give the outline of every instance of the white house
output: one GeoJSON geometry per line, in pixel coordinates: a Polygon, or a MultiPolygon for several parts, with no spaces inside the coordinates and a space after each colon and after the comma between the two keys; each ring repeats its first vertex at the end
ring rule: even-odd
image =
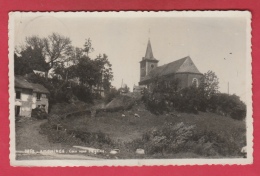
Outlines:
{"type": "Polygon", "coordinates": [[[32,108],[33,110],[37,107],[44,108],[47,113],[48,113],[48,107],[49,105],[48,100],[48,96],[49,92],[45,87],[40,84],[36,84],[30,83],[22,76],[15,75],[15,116],[31,117],[32,108]]]}

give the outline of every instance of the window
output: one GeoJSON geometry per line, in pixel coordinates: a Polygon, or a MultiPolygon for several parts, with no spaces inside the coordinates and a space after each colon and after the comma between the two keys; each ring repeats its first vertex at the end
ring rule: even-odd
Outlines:
{"type": "Polygon", "coordinates": [[[37,96],[37,100],[40,100],[41,98],[41,93],[37,93],[36,96],[37,96]]]}
{"type": "Polygon", "coordinates": [[[20,116],[20,108],[21,110],[20,106],[15,106],[15,116],[20,116]]]}
{"type": "Polygon", "coordinates": [[[20,91],[16,91],[16,99],[21,99],[21,92],[20,91]]]}
{"type": "Polygon", "coordinates": [[[152,63],[151,66],[152,70],[154,67],[154,65],[152,63]]]}
{"type": "Polygon", "coordinates": [[[193,78],[192,83],[193,86],[194,84],[197,88],[199,84],[198,82],[198,79],[197,78],[193,78]]]}

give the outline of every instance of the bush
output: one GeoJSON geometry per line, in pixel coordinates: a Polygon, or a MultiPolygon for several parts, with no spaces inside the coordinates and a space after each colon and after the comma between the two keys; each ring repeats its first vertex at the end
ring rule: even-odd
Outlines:
{"type": "Polygon", "coordinates": [[[235,95],[230,95],[223,93],[217,92],[217,87],[218,82],[216,77],[211,71],[205,75],[208,75],[208,79],[212,77],[213,78],[209,80],[197,87],[193,85],[189,87],[182,89],[177,89],[178,85],[178,81],[172,82],[172,84],[165,86],[165,81],[158,81],[152,84],[152,91],[145,90],[144,93],[143,100],[148,110],[155,114],[161,114],[165,111],[177,111],[191,113],[198,113],[198,111],[208,111],[220,114],[221,115],[229,116],[234,119],[241,120],[245,118],[246,114],[246,107],[245,103],[241,101],[239,97],[235,95]]]}
{"type": "Polygon", "coordinates": [[[194,125],[186,125],[182,122],[175,125],[171,123],[167,123],[160,129],[153,129],[144,134],[141,139],[137,139],[129,143],[127,146],[134,151],[138,148],[144,148],[146,153],[150,155],[157,154],[165,154],[184,153],[189,152],[198,154],[202,156],[219,156],[217,155],[226,156],[236,156],[239,154],[240,150],[239,146],[235,142],[232,135],[228,136],[224,134],[217,133],[210,130],[205,130],[201,131],[194,125]]]}
{"type": "Polygon", "coordinates": [[[159,92],[153,93],[146,91],[145,92],[143,98],[143,100],[148,110],[155,114],[161,114],[165,111],[176,110],[176,111],[192,113],[198,113],[198,109],[200,101],[199,92],[199,91],[196,87],[192,86],[183,89],[177,92],[169,93],[161,93],[159,92]]]}
{"type": "Polygon", "coordinates": [[[120,93],[116,88],[112,88],[107,92],[105,94],[105,103],[107,103],[111,102],[114,98],[118,96],[120,93]]]}
{"type": "Polygon", "coordinates": [[[47,119],[48,115],[46,112],[45,108],[40,108],[36,107],[38,108],[32,109],[32,114],[31,112],[32,117],[36,118],[37,119],[47,119]]]}
{"type": "Polygon", "coordinates": [[[67,129],[63,126],[61,126],[57,131],[57,124],[55,123],[47,123],[49,122],[42,124],[40,127],[40,133],[43,134],[47,135],[47,136],[49,140],[50,141],[54,143],[63,143],[69,145],[90,145],[94,147],[101,147],[108,146],[112,147],[113,146],[113,142],[110,138],[109,136],[104,133],[100,132],[92,132],[94,133],[84,131],[80,131],[72,129],[67,129]]]}
{"type": "Polygon", "coordinates": [[[245,118],[246,116],[246,107],[245,103],[241,101],[239,97],[235,95],[230,95],[222,93],[219,93],[215,95],[209,100],[209,109],[213,112],[214,112],[218,113],[222,115],[229,116],[234,119],[241,120],[245,118]]]}
{"type": "Polygon", "coordinates": [[[175,104],[175,109],[182,112],[194,113],[198,113],[198,108],[200,101],[199,93],[198,89],[194,86],[191,86],[183,89],[177,94],[173,97],[172,101],[175,101],[174,106],[175,104]]]}
{"type": "Polygon", "coordinates": [[[158,92],[150,92],[146,89],[144,89],[144,91],[142,99],[145,104],[146,108],[152,113],[158,115],[158,114],[162,114],[165,111],[167,111],[166,101],[166,97],[162,94],[158,92]]]}
{"type": "MultiPolygon", "coordinates": [[[[144,148],[147,154],[151,154],[162,153],[160,154],[169,153],[177,153],[183,150],[183,147],[188,140],[193,136],[195,127],[194,125],[187,126],[182,123],[182,122],[175,125],[171,123],[166,123],[162,129],[153,129],[149,131],[143,135],[141,140],[135,140],[131,143],[128,146],[133,147],[144,148]]],[[[136,150],[136,148],[131,149],[136,150]]]]}
{"type": "Polygon", "coordinates": [[[93,95],[91,93],[90,89],[85,86],[79,85],[72,87],[72,94],[76,96],[78,99],[79,100],[84,102],[93,103],[93,95]]]}
{"type": "Polygon", "coordinates": [[[70,102],[71,99],[76,97],[77,99],[82,101],[85,102],[92,103],[93,101],[93,96],[90,89],[87,86],[81,85],[58,79],[57,77],[49,78],[45,78],[38,75],[31,74],[28,78],[29,82],[41,84],[42,85],[49,90],[50,94],[48,97],[49,99],[49,108],[51,108],[53,104],[66,102],[70,102]]]}
{"type": "Polygon", "coordinates": [[[236,144],[232,136],[228,136],[224,134],[217,133],[209,130],[204,130],[204,131],[196,133],[194,135],[192,140],[195,141],[194,150],[195,153],[206,156],[211,156],[220,155],[224,156],[237,155],[239,154],[240,150],[239,146],[236,144]]]}

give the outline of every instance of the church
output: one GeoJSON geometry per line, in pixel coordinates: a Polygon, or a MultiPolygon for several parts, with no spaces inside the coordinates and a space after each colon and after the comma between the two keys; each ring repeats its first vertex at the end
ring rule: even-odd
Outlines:
{"type": "Polygon", "coordinates": [[[139,86],[144,86],[148,88],[149,88],[153,80],[153,78],[164,79],[165,81],[169,81],[177,79],[179,80],[179,88],[182,89],[190,86],[194,84],[199,87],[199,81],[200,79],[203,75],[197,68],[190,57],[188,56],[161,66],[158,66],[159,59],[158,61],[153,55],[151,43],[149,38],[145,55],[140,62],[140,79],[139,86]]]}

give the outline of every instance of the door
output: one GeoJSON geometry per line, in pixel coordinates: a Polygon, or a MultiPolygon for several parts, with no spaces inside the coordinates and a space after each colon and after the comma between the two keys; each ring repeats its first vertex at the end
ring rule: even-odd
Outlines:
{"type": "Polygon", "coordinates": [[[15,116],[20,116],[20,106],[15,106],[15,116]]]}

